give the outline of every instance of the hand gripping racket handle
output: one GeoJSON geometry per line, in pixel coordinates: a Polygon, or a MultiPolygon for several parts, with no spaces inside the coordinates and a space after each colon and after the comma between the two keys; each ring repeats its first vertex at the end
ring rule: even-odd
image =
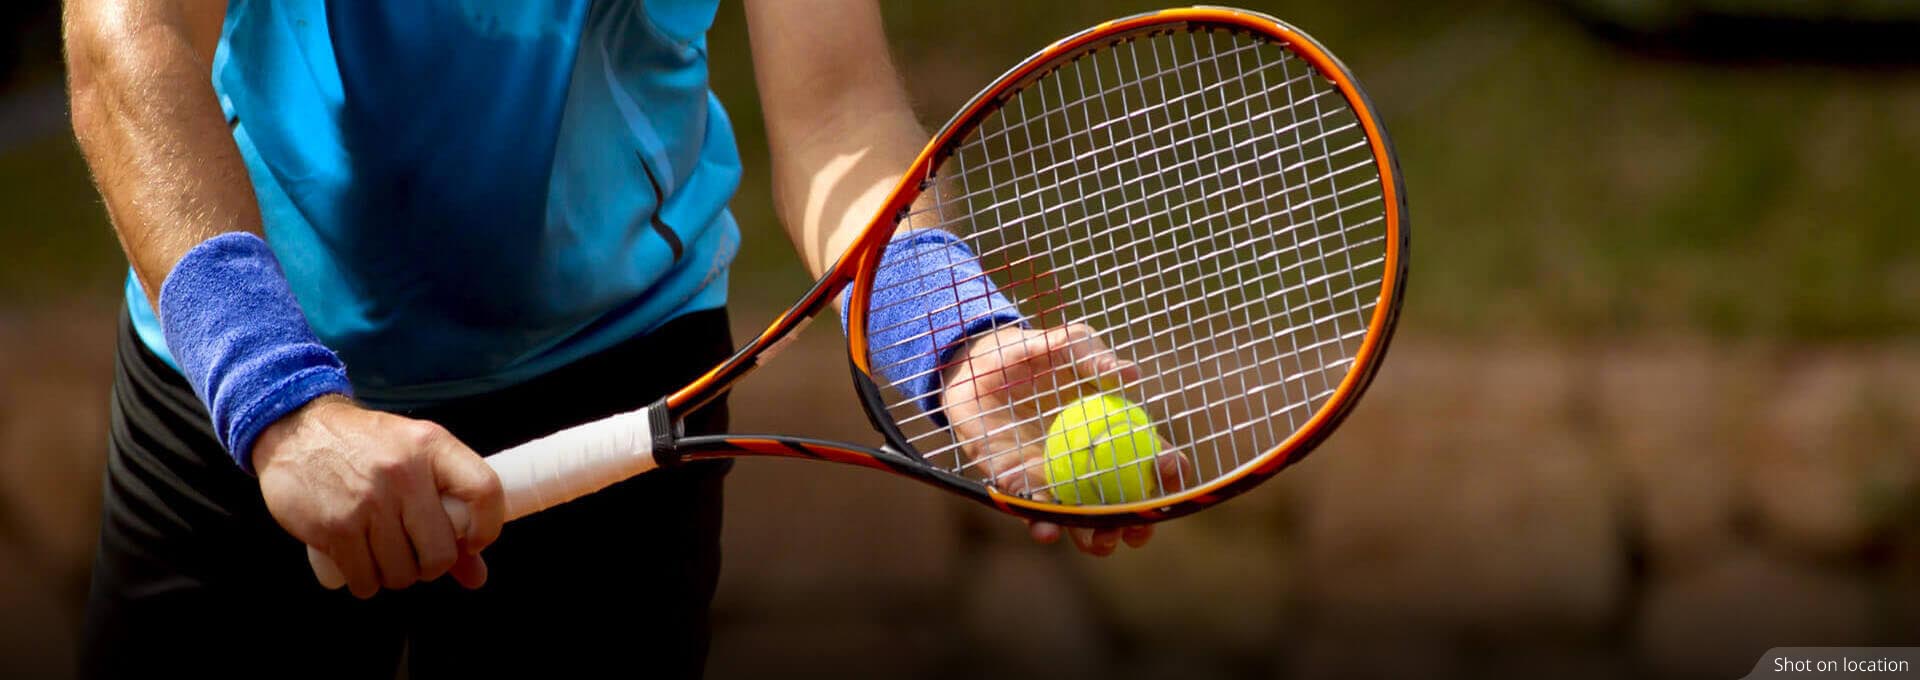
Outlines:
{"type": "MultiPolygon", "coordinates": [[[[505,520],[512,521],[593,492],[655,468],[653,411],[665,407],[657,405],[576,426],[486,457],[501,482],[505,503],[505,520]]],[[[307,554],[317,580],[327,589],[338,589],[347,582],[343,573],[330,557],[310,546],[307,554]]],[[[471,515],[465,502],[452,497],[442,497],[441,502],[458,535],[467,534],[471,515]]]]}

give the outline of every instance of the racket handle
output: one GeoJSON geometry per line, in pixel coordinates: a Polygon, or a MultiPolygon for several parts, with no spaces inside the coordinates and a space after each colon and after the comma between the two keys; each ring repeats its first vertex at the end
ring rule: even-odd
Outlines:
{"type": "MultiPolygon", "coordinates": [[[[566,429],[500,452],[485,459],[499,478],[504,494],[506,520],[511,521],[583,496],[655,468],[653,411],[664,406],[658,405],[566,429]]],[[[338,589],[347,583],[344,574],[328,556],[309,545],[308,558],[317,580],[327,589],[338,589]]],[[[470,513],[465,501],[442,496],[442,506],[460,537],[469,531],[470,513]]]]}

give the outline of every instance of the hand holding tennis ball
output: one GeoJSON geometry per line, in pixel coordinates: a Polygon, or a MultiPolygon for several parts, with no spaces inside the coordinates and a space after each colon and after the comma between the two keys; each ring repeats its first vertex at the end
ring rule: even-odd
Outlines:
{"type": "MultiPolygon", "coordinates": [[[[1143,379],[1140,367],[1107,347],[1093,328],[1081,323],[1042,329],[1006,326],[969,338],[963,359],[944,369],[943,411],[961,441],[966,457],[992,484],[1009,494],[1057,500],[1047,491],[1047,428],[1060,414],[1046,412],[1040,405],[1054,403],[1053,394],[1081,395],[1090,387],[1108,391],[1143,379]],[[1017,450],[1021,455],[998,455],[1017,450]]],[[[1122,543],[1137,548],[1146,544],[1154,533],[1152,524],[1110,528],[1066,528],[1050,522],[1030,522],[1029,533],[1035,541],[1046,545],[1068,536],[1079,550],[1095,557],[1110,554],[1122,543]]],[[[1158,474],[1140,484],[1143,497],[1148,488],[1176,488],[1191,474],[1188,462],[1160,440],[1153,446],[1166,454],[1155,461],[1158,474]]],[[[1090,479],[1088,499],[1081,502],[1100,503],[1098,483],[1090,479]]],[[[1061,478],[1070,478],[1073,462],[1069,454],[1065,459],[1061,478]]],[[[1134,456],[1145,462],[1153,450],[1135,447],[1134,456]]],[[[1096,454],[1086,452],[1090,475],[1096,454]]],[[[1082,425],[1090,424],[1087,409],[1082,408],[1082,425]]],[[[1124,400],[1109,412],[1125,413],[1124,400]]],[[[1082,500],[1077,484],[1073,500],[1082,500]]],[[[1115,431],[1140,429],[1131,425],[1115,431]]],[[[1061,426],[1063,434],[1074,423],[1061,426]]]]}
{"type": "Polygon", "coordinates": [[[1145,500],[1158,494],[1157,457],[1160,451],[1160,441],[1151,418],[1145,410],[1118,395],[1100,394],[1083,398],[1069,404],[1054,417],[1045,441],[1045,474],[1049,489],[1055,500],[1064,504],[1113,504],[1145,500]]]}

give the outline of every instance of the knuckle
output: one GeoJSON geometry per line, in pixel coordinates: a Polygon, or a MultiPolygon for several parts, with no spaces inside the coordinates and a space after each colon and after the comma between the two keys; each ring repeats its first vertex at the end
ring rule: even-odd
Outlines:
{"type": "Polygon", "coordinates": [[[318,526],[319,531],[330,544],[337,544],[354,538],[360,525],[358,518],[351,514],[342,513],[322,518],[318,526]]]}
{"type": "Polygon", "coordinates": [[[344,519],[349,520],[355,529],[361,529],[365,527],[370,519],[381,514],[384,508],[383,498],[369,489],[356,495],[348,507],[344,519]]]}
{"type": "Polygon", "coordinates": [[[419,420],[412,420],[407,423],[405,431],[408,441],[416,447],[423,447],[437,443],[447,435],[446,431],[438,425],[429,421],[419,420]]]}
{"type": "Polygon", "coordinates": [[[411,463],[407,449],[393,448],[380,450],[369,457],[369,465],[373,474],[382,479],[388,479],[404,475],[411,463]]]}

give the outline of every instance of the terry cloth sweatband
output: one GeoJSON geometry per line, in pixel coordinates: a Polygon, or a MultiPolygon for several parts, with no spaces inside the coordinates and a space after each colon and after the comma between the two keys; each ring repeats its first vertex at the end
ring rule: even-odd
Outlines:
{"type": "MultiPolygon", "coordinates": [[[[941,372],[968,337],[1004,325],[1026,325],[1015,304],[1005,297],[984,273],[976,255],[956,236],[938,229],[922,229],[896,234],[885,248],[869,301],[868,330],[869,364],[901,393],[908,396],[941,427],[947,423],[940,411],[941,372]]],[[[848,325],[845,295],[840,306],[843,329],[848,325]]]]}
{"type": "Polygon", "coordinates": [[[352,394],[342,360],[316,339],[296,301],[276,259],[264,240],[250,233],[232,232],[211,238],[190,250],[175,266],[161,287],[158,314],[168,348],[195,392],[208,409],[216,435],[242,469],[252,474],[251,447],[261,432],[271,424],[315,398],[329,393],[352,394]]]}

